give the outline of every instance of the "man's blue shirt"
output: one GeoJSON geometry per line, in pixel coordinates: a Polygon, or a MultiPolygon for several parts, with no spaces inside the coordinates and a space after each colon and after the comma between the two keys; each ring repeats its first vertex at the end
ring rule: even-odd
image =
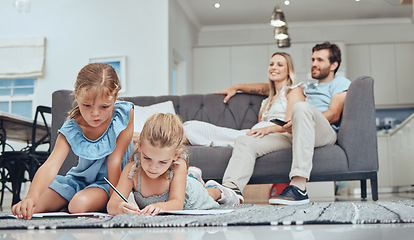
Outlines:
{"type": "Polygon", "coordinates": [[[322,112],[328,110],[331,102],[332,97],[336,94],[347,91],[351,82],[346,78],[341,76],[337,76],[333,80],[329,82],[309,84],[304,92],[308,95],[306,101],[322,112]]]}
{"type": "MultiPolygon", "coordinates": [[[[312,105],[320,111],[323,112],[329,109],[332,97],[336,94],[343,92],[348,90],[350,84],[350,80],[346,78],[341,76],[336,76],[333,81],[321,83],[309,84],[305,90],[305,93],[308,95],[306,101],[312,105]]],[[[332,124],[333,130],[338,131],[338,127],[332,124]]]]}

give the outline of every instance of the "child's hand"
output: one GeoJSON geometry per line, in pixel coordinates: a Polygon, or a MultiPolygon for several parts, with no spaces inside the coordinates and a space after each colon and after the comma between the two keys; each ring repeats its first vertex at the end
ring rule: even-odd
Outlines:
{"type": "Polygon", "coordinates": [[[138,214],[140,210],[136,205],[124,202],[122,202],[119,206],[119,214],[138,214]]]}
{"type": "Polygon", "coordinates": [[[133,132],[133,137],[132,137],[135,149],[136,148],[138,148],[139,139],[140,137],[140,133],[138,132],[133,132]]]}
{"type": "Polygon", "coordinates": [[[162,211],[162,209],[161,208],[151,204],[151,205],[146,206],[145,208],[140,211],[140,214],[147,215],[155,215],[162,211]]]}
{"type": "Polygon", "coordinates": [[[35,201],[33,199],[29,198],[25,198],[25,199],[21,201],[14,205],[13,204],[12,211],[13,215],[17,216],[18,218],[22,218],[26,220],[30,220],[31,219],[34,212],[35,205],[35,201]]]}

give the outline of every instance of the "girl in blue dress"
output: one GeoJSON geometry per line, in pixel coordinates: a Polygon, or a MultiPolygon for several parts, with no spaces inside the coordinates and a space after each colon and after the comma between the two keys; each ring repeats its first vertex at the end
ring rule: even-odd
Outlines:
{"type": "Polygon", "coordinates": [[[227,198],[228,193],[225,188],[214,184],[210,186],[208,181],[205,185],[202,178],[200,169],[193,167],[188,168],[188,163],[186,159],[185,148],[184,144],[186,140],[181,120],[179,116],[168,113],[169,114],[157,113],[148,118],[140,134],[138,141],[138,147],[135,151],[136,157],[136,161],[129,162],[122,172],[117,186],[116,187],[123,196],[128,197],[131,191],[133,192],[135,201],[137,205],[125,202],[121,197],[116,194],[112,194],[107,206],[108,213],[113,215],[120,214],[138,214],[153,215],[163,211],[197,209],[210,209],[229,202],[227,198]]]}
{"type": "Polygon", "coordinates": [[[66,207],[70,213],[74,213],[100,211],[104,209],[112,191],[104,180],[104,176],[113,183],[117,183],[122,169],[130,158],[134,150],[132,141],[133,129],[133,104],[129,102],[116,101],[121,86],[115,70],[109,65],[104,63],[91,63],[82,68],[78,74],[74,89],[74,95],[77,106],[69,112],[69,117],[59,131],[55,146],[47,161],[39,168],[33,180],[26,197],[12,207],[13,214],[24,219],[31,219],[33,213],[43,212],[58,211],[66,207]],[[70,149],[79,157],[78,165],[74,167],[64,176],[57,175],[70,149]]]}

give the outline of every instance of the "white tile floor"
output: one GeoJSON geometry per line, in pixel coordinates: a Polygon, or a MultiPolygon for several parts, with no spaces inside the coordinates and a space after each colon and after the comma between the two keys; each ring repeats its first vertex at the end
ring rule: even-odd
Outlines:
{"type": "MultiPolygon", "coordinates": [[[[94,239],[118,239],[122,240],[137,239],[148,239],[152,240],[165,239],[179,239],[196,240],[200,239],[211,240],[227,239],[248,240],[275,239],[289,240],[290,239],[299,240],[303,239],[310,240],[319,239],[317,240],[372,239],[376,240],[389,239],[395,240],[400,239],[413,239],[414,233],[414,224],[375,224],[359,225],[340,224],[336,225],[313,225],[291,226],[251,226],[229,227],[209,227],[187,228],[154,228],[132,229],[75,229],[53,230],[8,230],[0,232],[0,239],[16,239],[20,240],[37,239],[53,239],[66,240],[85,239],[89,240],[94,239]]],[[[381,193],[379,197],[379,201],[387,201],[403,199],[414,199],[414,192],[393,193],[381,193]]],[[[11,195],[6,193],[6,197],[3,207],[4,212],[10,212],[11,195]]],[[[359,196],[342,196],[335,201],[359,201],[359,196]]],[[[28,184],[23,187],[22,191],[27,191],[28,184]]]]}

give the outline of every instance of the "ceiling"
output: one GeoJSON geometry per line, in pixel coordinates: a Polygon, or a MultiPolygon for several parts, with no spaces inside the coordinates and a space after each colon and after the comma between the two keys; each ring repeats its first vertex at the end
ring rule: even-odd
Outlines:
{"type": "MultiPolygon", "coordinates": [[[[320,21],[345,20],[371,19],[380,18],[408,18],[412,19],[413,9],[412,4],[400,4],[400,0],[362,0],[358,1],[354,0],[290,0],[290,5],[284,5],[284,0],[178,0],[179,3],[187,13],[195,24],[200,27],[205,26],[210,26],[240,24],[263,24],[268,23],[273,9],[277,4],[284,11],[286,19],[288,23],[295,22],[320,21]],[[221,7],[217,9],[213,5],[220,2],[221,7]]],[[[412,0],[407,1],[412,2],[412,0]]]]}

